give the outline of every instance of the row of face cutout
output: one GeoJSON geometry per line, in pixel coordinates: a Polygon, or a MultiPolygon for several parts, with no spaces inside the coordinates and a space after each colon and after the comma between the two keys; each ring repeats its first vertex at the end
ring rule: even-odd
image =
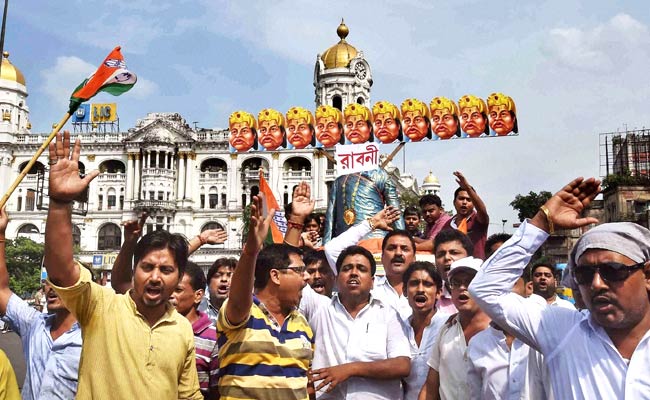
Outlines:
{"type": "Polygon", "coordinates": [[[257,150],[300,149],[311,147],[331,148],[338,144],[357,144],[376,140],[384,144],[401,142],[488,136],[504,136],[518,133],[515,102],[510,97],[500,93],[493,93],[487,98],[487,103],[480,98],[470,95],[463,96],[457,104],[445,97],[436,97],[428,105],[416,99],[406,99],[400,107],[385,101],[376,102],[371,110],[361,104],[349,104],[342,112],[328,105],[318,107],[314,117],[310,111],[301,107],[293,107],[285,115],[273,109],[263,109],[256,118],[246,111],[235,111],[229,118],[230,139],[231,151],[243,152],[253,149],[257,150]]]}

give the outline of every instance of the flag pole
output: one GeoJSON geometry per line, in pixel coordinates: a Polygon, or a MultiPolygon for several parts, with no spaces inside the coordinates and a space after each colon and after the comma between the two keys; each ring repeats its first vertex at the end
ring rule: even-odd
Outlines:
{"type": "Polygon", "coordinates": [[[5,206],[6,203],[11,195],[37,161],[37,160],[45,150],[51,142],[70,118],[71,114],[69,111],[62,119],[53,129],[53,130],[47,139],[43,143],[28,163],[23,169],[19,175],[8,190],[0,200],[0,209],[5,206]]]}

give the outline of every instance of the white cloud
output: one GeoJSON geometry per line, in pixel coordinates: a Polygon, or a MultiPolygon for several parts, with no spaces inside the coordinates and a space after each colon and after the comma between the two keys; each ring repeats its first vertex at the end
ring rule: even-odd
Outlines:
{"type": "Polygon", "coordinates": [[[544,47],[549,56],[561,65],[574,69],[598,72],[607,72],[612,71],[638,53],[647,53],[647,47],[650,43],[650,34],[647,27],[627,14],[618,14],[606,22],[590,29],[570,28],[557,28],[550,30],[548,40],[544,47]]]}
{"type": "Polygon", "coordinates": [[[42,85],[41,90],[50,98],[53,103],[60,104],[67,104],[73,89],[96,70],[97,67],[75,56],[59,56],[56,60],[54,65],[41,71],[42,85]]]}
{"type": "Polygon", "coordinates": [[[152,81],[143,78],[139,76],[136,85],[130,90],[129,95],[136,99],[145,99],[150,97],[158,92],[159,88],[158,84],[152,81]]]}
{"type": "Polygon", "coordinates": [[[80,29],[75,32],[75,36],[80,42],[85,43],[101,48],[112,49],[117,45],[122,45],[124,52],[136,53],[141,54],[146,52],[150,43],[159,38],[165,33],[159,20],[146,15],[128,14],[116,16],[108,13],[98,17],[94,20],[89,22],[85,29],[80,29]]]}

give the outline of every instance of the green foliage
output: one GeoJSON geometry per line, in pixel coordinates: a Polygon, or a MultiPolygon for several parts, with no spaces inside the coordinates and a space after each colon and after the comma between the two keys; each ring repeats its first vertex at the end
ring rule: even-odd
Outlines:
{"type": "Polygon", "coordinates": [[[542,191],[537,193],[530,191],[528,195],[522,195],[518,194],[510,204],[510,206],[517,211],[519,220],[523,222],[527,218],[532,218],[537,212],[540,206],[544,204],[549,199],[552,197],[552,193],[547,191],[542,191]]]}
{"type": "Polygon", "coordinates": [[[242,236],[240,246],[242,247],[245,242],[248,235],[250,221],[251,215],[251,205],[249,204],[243,209],[242,218],[243,223],[242,236]]]}
{"type": "Polygon", "coordinates": [[[400,206],[402,211],[406,208],[410,206],[414,206],[418,208],[419,208],[419,199],[420,197],[416,194],[409,190],[399,194],[400,202],[400,206]]]}
{"type": "Polygon", "coordinates": [[[10,280],[9,284],[12,291],[20,296],[33,293],[39,289],[40,285],[40,276],[41,262],[44,252],[44,245],[35,242],[30,239],[24,237],[20,237],[15,240],[7,240],[6,253],[6,262],[10,280]]]}
{"type": "Polygon", "coordinates": [[[646,186],[650,185],[650,178],[646,176],[638,176],[632,175],[629,170],[625,170],[622,174],[611,174],[606,176],[602,181],[602,185],[603,189],[613,189],[619,186],[632,186],[639,185],[646,186]]]}

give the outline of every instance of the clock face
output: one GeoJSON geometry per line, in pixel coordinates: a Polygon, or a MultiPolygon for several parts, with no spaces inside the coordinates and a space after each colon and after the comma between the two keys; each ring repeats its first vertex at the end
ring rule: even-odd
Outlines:
{"type": "Polygon", "coordinates": [[[367,70],[365,65],[361,63],[359,63],[355,65],[355,72],[358,79],[365,79],[367,75],[367,70]]]}

